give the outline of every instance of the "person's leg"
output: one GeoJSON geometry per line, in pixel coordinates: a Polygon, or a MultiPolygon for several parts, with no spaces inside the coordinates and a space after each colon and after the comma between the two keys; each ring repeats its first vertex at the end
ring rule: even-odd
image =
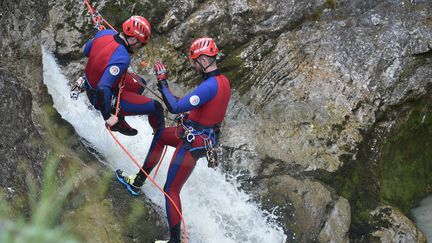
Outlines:
{"type": "MultiPolygon", "coordinates": [[[[176,127],[172,127],[168,128],[162,129],[155,133],[152,142],[145,160],[143,164],[142,168],[148,175],[152,170],[157,164],[161,157],[163,149],[165,145],[176,147],[180,139],[176,135],[176,127]]],[[[144,183],[147,178],[143,171],[140,169],[136,175],[132,175],[128,176],[124,175],[122,170],[116,170],[116,176],[119,181],[126,186],[127,190],[133,195],[136,196],[140,195],[140,188],[144,183]]]]}
{"type": "Polygon", "coordinates": [[[159,101],[158,101],[126,90],[122,92],[120,104],[121,109],[120,110],[120,115],[126,116],[139,115],[148,115],[149,122],[154,131],[156,131],[164,127],[165,123],[164,122],[164,117],[163,108],[159,101]]]}
{"type": "Polygon", "coordinates": [[[180,192],[184,184],[187,180],[192,172],[196,164],[196,160],[192,156],[189,151],[185,149],[182,142],[180,142],[176,150],[170,165],[168,172],[167,180],[164,188],[165,192],[169,195],[173,202],[166,197],[166,208],[167,216],[169,224],[171,236],[170,242],[180,242],[180,229],[181,217],[173,204],[174,203],[177,207],[181,214],[181,207],[180,192]]]}
{"type": "Polygon", "coordinates": [[[127,91],[132,92],[137,94],[141,94],[144,92],[145,88],[138,82],[144,83],[145,85],[145,80],[139,76],[135,74],[127,72],[126,76],[125,77],[125,85],[123,89],[127,91]]]}
{"type": "MultiPolygon", "coordinates": [[[[157,164],[161,157],[163,150],[165,146],[177,147],[178,143],[179,143],[181,138],[177,134],[178,132],[176,127],[169,127],[155,133],[153,139],[146,157],[143,164],[142,168],[148,175],[157,164]]],[[[141,186],[146,179],[145,174],[140,170],[137,174],[137,183],[134,185],[141,186]]]]}

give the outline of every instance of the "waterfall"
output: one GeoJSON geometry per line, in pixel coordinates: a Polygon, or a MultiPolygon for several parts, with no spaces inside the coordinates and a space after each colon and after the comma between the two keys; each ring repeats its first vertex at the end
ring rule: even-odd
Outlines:
{"type": "MultiPolygon", "coordinates": [[[[250,196],[238,189],[235,178],[229,179],[221,171],[208,168],[206,159],[200,159],[189,179],[185,184],[181,193],[183,213],[188,229],[189,242],[194,243],[200,242],[221,243],[255,242],[260,243],[264,242],[279,243],[285,242],[287,238],[281,227],[276,224],[274,216],[260,209],[256,203],[252,201],[250,196]]],[[[53,55],[42,46],[44,82],[53,99],[55,108],[65,120],[72,124],[79,136],[89,143],[104,158],[100,161],[114,170],[120,168],[128,174],[136,173],[138,169],[122,150],[118,147],[105,128],[103,120],[99,112],[92,109],[83,93],[77,101],[70,99],[68,81],[61,71],[53,55]]],[[[128,137],[116,133],[117,137],[138,160],[142,162],[149,148],[152,137],[152,131],[145,116],[126,117],[131,126],[139,131],[138,136],[128,137]]],[[[161,214],[165,219],[165,200],[161,192],[156,189],[148,180],[143,187],[144,194],[155,204],[161,214]]],[[[156,180],[159,185],[164,185],[169,162],[174,152],[174,148],[169,148],[157,176],[156,180]]]]}
{"type": "Polygon", "coordinates": [[[432,194],[424,199],[420,202],[420,206],[411,210],[412,213],[414,217],[416,225],[420,228],[425,235],[425,236],[428,240],[428,242],[432,242],[432,194]]]}

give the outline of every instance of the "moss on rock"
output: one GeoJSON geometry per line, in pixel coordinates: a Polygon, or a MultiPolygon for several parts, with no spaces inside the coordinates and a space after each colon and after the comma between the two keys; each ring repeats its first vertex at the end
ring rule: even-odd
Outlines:
{"type": "Polygon", "coordinates": [[[395,124],[392,128],[392,135],[383,141],[379,149],[382,154],[378,163],[380,188],[379,195],[380,200],[399,207],[405,214],[418,203],[423,198],[429,193],[428,188],[432,187],[432,118],[432,96],[419,102],[414,102],[409,110],[405,110],[396,116],[395,124]]]}
{"type": "Polygon", "coordinates": [[[408,102],[400,107],[396,107],[382,117],[382,122],[378,122],[365,136],[365,140],[360,147],[357,160],[348,162],[337,172],[331,176],[321,176],[321,179],[332,185],[342,197],[349,198],[352,213],[351,238],[369,234],[374,227],[383,227],[382,222],[371,216],[370,212],[380,204],[388,204],[401,209],[405,214],[428,194],[432,184],[432,165],[431,161],[432,157],[432,126],[432,96],[431,95],[421,100],[408,102]]]}

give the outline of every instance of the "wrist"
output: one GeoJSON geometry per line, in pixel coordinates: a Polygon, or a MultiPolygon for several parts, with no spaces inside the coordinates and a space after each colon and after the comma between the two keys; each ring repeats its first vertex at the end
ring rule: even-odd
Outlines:
{"type": "Polygon", "coordinates": [[[105,121],[109,119],[111,116],[111,114],[109,113],[102,113],[103,118],[105,121]]]}
{"type": "Polygon", "coordinates": [[[162,79],[164,80],[159,80],[157,84],[157,85],[160,91],[161,90],[164,88],[168,88],[168,84],[167,79],[162,79]]]}
{"type": "Polygon", "coordinates": [[[157,77],[158,82],[159,81],[166,80],[168,77],[166,73],[161,73],[163,74],[159,74],[157,77]]]}

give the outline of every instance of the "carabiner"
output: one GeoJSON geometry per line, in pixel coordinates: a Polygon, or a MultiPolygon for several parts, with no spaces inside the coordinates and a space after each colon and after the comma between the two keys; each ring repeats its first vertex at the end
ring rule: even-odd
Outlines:
{"type": "Polygon", "coordinates": [[[190,143],[195,140],[195,135],[192,133],[187,133],[186,136],[186,140],[190,143]]]}

